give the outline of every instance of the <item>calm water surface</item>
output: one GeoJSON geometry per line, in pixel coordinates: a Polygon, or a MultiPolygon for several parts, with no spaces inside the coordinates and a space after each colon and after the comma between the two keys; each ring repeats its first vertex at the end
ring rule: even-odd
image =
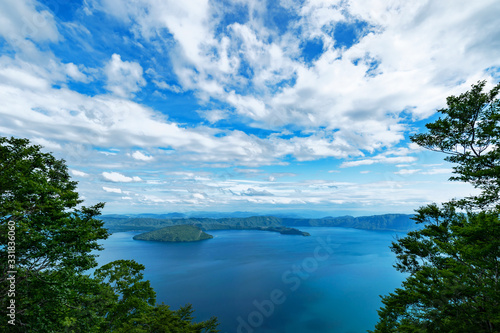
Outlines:
{"type": "Polygon", "coordinates": [[[393,268],[395,258],[388,248],[395,235],[391,232],[369,231],[344,228],[304,228],[299,229],[309,232],[311,236],[307,237],[259,231],[210,231],[214,239],[191,243],[169,243],[138,241],[132,239],[134,232],[115,233],[102,243],[106,249],[101,252],[98,260],[101,265],[117,259],[133,259],[146,266],[145,275],[157,293],[157,301],[170,305],[174,309],[187,303],[193,304],[197,320],[204,320],[214,316],[218,317],[221,331],[229,333],[270,333],[365,332],[377,323],[377,310],[381,304],[379,294],[386,294],[399,286],[404,277],[393,268]]]}

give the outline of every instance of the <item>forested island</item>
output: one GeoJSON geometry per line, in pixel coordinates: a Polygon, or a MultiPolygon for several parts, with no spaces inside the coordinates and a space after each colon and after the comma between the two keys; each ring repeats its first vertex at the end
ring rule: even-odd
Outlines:
{"type": "Polygon", "coordinates": [[[135,240],[156,241],[169,242],[191,242],[204,240],[213,238],[213,236],[206,233],[198,227],[191,225],[176,225],[162,228],[158,230],[151,231],[137,235],[132,238],[135,240]]]}

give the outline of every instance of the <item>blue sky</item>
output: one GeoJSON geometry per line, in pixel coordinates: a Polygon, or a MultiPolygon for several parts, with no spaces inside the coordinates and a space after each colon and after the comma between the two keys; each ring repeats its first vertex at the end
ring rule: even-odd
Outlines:
{"type": "Polygon", "coordinates": [[[499,81],[500,57],[500,2],[495,0],[469,1],[292,1],[215,1],[115,0],[51,1],[9,0],[0,2],[0,135],[26,137],[65,160],[87,204],[106,201],[105,213],[151,213],[209,211],[281,212],[306,210],[333,215],[361,215],[398,212],[409,213],[423,204],[469,195],[474,189],[465,184],[447,182],[451,169],[440,154],[423,151],[408,140],[410,135],[424,130],[425,123],[436,119],[436,109],[444,107],[447,96],[463,92],[483,78],[491,85],[499,81]]]}

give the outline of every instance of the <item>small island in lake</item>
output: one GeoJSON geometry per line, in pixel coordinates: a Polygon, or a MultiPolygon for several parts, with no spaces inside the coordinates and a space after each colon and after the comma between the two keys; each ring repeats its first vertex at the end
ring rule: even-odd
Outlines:
{"type": "Polygon", "coordinates": [[[310,234],[294,228],[284,227],[280,226],[276,227],[272,226],[258,227],[253,227],[220,225],[216,226],[208,224],[203,226],[203,225],[182,224],[184,225],[180,225],[168,226],[160,229],[147,232],[137,235],[132,238],[135,240],[157,241],[168,242],[191,242],[204,240],[213,238],[213,236],[203,231],[206,230],[255,230],[277,232],[286,235],[295,235],[310,236],[310,234]]]}
{"type": "Polygon", "coordinates": [[[158,241],[167,242],[191,242],[204,240],[213,238],[213,236],[206,233],[198,227],[191,225],[176,225],[162,228],[158,230],[151,231],[137,235],[132,238],[135,240],[158,241]]]}

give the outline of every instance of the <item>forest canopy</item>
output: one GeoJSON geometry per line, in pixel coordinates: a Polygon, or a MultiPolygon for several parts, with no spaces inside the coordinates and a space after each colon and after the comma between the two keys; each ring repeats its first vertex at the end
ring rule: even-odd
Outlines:
{"type": "Polygon", "coordinates": [[[100,203],[88,207],[83,205],[76,190],[77,183],[71,180],[64,160],[56,159],[52,154],[42,152],[41,146],[32,144],[26,139],[0,137],[0,290],[0,305],[4,322],[1,327],[14,332],[218,332],[216,318],[197,323],[193,321],[193,309],[189,304],[177,310],[172,310],[165,304],[157,304],[154,291],[149,282],[143,279],[144,266],[132,260],[118,260],[97,268],[95,251],[102,250],[99,241],[107,238],[108,233],[99,217],[104,204],[100,203]],[[94,274],[87,273],[94,268],[94,274]]]}
{"type": "Polygon", "coordinates": [[[500,102],[497,96],[500,89],[500,83],[487,92],[483,92],[487,82],[480,81],[468,91],[458,96],[447,97],[447,107],[439,110],[441,117],[434,122],[426,125],[428,132],[415,135],[411,139],[422,147],[447,154],[445,160],[455,163],[453,177],[449,180],[468,182],[481,191],[478,195],[450,201],[441,205],[433,204],[419,208],[414,219],[417,224],[424,225],[421,230],[409,232],[406,236],[393,243],[391,249],[397,256],[396,270],[409,275],[400,288],[382,298],[383,306],[379,311],[379,320],[374,332],[498,332],[500,328],[500,223],[499,219],[500,207],[500,102]]]}

